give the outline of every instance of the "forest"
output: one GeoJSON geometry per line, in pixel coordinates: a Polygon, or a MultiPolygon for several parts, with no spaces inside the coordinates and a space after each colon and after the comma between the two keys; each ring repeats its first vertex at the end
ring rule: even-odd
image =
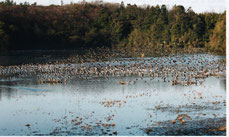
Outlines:
{"type": "Polygon", "coordinates": [[[175,5],[169,10],[165,5],[159,6],[142,6],[120,3],[91,2],[91,3],[84,2],[68,4],[44,6],[40,6],[35,3],[33,4],[26,3],[17,4],[11,0],[7,0],[4,2],[0,2],[0,51],[3,52],[14,50],[53,49],[75,49],[105,47],[120,47],[128,49],[130,51],[135,50],[146,49],[152,47],[159,49],[164,48],[171,48],[175,47],[184,48],[202,48],[208,51],[216,52],[221,54],[225,54],[226,44],[226,11],[223,13],[215,13],[211,12],[201,13],[195,13],[191,7],[187,9],[180,5],[175,5]]]}

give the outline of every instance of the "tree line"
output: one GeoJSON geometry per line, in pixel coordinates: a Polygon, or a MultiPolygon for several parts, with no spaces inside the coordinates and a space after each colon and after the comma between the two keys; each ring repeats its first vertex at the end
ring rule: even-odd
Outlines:
{"type": "Polygon", "coordinates": [[[119,4],[99,2],[89,3],[85,2],[66,5],[62,5],[38,6],[36,3],[30,4],[26,2],[17,5],[14,1],[7,0],[4,2],[0,2],[0,51],[35,49],[78,49],[85,48],[108,47],[123,47],[129,50],[139,50],[150,47],[159,48],[171,48],[175,47],[184,48],[203,48],[207,50],[225,54],[226,44],[226,12],[222,13],[216,13],[212,12],[206,13],[196,13],[190,8],[186,9],[180,5],[175,5],[169,10],[165,5],[159,6],[147,6],[143,7],[135,5],[128,4],[125,6],[123,2],[119,4]]]}

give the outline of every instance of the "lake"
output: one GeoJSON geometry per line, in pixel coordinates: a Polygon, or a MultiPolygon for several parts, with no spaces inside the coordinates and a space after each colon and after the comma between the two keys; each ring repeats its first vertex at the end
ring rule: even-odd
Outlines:
{"type": "Polygon", "coordinates": [[[77,63],[62,62],[54,63],[37,62],[30,58],[30,64],[19,64],[13,65],[12,61],[0,65],[0,135],[103,135],[123,135],[127,136],[162,135],[226,135],[226,130],[219,129],[226,126],[226,90],[225,63],[222,61],[225,57],[206,54],[185,54],[183,55],[177,55],[157,57],[135,58],[116,58],[112,60],[77,63]]]}

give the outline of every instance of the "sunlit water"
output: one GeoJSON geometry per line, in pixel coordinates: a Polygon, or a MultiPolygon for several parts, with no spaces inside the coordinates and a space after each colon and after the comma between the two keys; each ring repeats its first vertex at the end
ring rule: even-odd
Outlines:
{"type": "Polygon", "coordinates": [[[226,116],[225,96],[226,92],[225,85],[225,78],[209,77],[204,81],[202,85],[197,85],[186,86],[176,85],[172,86],[171,83],[165,82],[157,77],[153,79],[149,77],[140,78],[136,76],[124,77],[119,77],[115,76],[107,79],[102,77],[93,77],[88,80],[84,79],[75,79],[70,81],[65,84],[38,84],[31,78],[0,79],[0,135],[110,135],[117,131],[117,135],[147,135],[144,129],[148,127],[159,126],[158,122],[171,121],[176,119],[179,114],[188,114],[192,120],[200,120],[210,118],[222,118],[226,116]],[[118,82],[128,80],[132,81],[128,84],[122,85],[118,82]],[[137,83],[132,82],[137,78],[137,83]],[[110,124],[108,127],[102,124],[110,124]],[[107,102],[115,102],[110,104],[107,102]],[[199,95],[201,92],[201,98],[199,95]],[[28,124],[30,126],[24,126],[28,124]]]}

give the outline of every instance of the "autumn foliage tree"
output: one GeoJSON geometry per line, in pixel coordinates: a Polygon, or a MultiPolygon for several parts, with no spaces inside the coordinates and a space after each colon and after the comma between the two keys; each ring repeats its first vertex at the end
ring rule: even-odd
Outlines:
{"type": "Polygon", "coordinates": [[[217,22],[212,32],[213,32],[210,36],[210,40],[208,44],[207,43],[207,47],[211,50],[220,52],[225,54],[226,50],[226,12],[224,12],[224,13],[217,22]]]}

